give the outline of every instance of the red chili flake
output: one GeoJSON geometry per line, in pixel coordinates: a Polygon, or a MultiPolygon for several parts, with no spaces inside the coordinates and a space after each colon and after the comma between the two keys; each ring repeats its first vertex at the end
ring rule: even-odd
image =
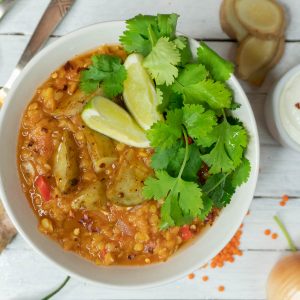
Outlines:
{"type": "Polygon", "coordinates": [[[188,143],[189,145],[193,143],[193,139],[190,137],[188,137],[188,143]]]}
{"type": "Polygon", "coordinates": [[[300,102],[297,102],[295,105],[296,108],[299,109],[300,109],[300,102]]]}
{"type": "Polygon", "coordinates": [[[180,228],[180,233],[183,240],[185,241],[193,237],[193,235],[191,231],[190,230],[188,225],[184,225],[184,226],[180,228]]]}

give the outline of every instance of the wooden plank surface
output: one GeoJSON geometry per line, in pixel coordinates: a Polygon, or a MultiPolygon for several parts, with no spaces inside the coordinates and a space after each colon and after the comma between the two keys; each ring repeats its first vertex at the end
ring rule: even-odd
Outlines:
{"type": "MultiPolygon", "coordinates": [[[[233,264],[226,265],[223,269],[202,269],[195,272],[196,276],[193,281],[186,278],[174,283],[154,289],[131,291],[117,291],[89,284],[73,279],[55,299],[226,299],[265,299],[265,284],[268,273],[278,258],[287,253],[287,243],[280,233],[278,239],[274,240],[264,234],[264,230],[268,229],[278,233],[278,229],[272,218],[277,212],[284,221],[299,248],[300,246],[300,187],[299,183],[300,173],[300,155],[279,145],[269,134],[264,121],[264,104],[266,96],[273,83],[294,65],[300,63],[300,21],[298,17],[300,10],[299,0],[281,0],[291,20],[288,25],[286,50],[282,60],[272,72],[262,87],[258,89],[242,83],[249,97],[258,125],[261,148],[261,159],[259,180],[249,215],[245,217],[241,247],[245,253],[233,264]],[[292,197],[284,208],[279,205],[280,197],[285,193],[292,197]],[[225,285],[225,292],[221,293],[217,290],[219,285],[225,285]],[[201,278],[204,274],[209,276],[209,281],[204,283],[201,278]]],[[[179,30],[196,38],[210,40],[209,45],[225,57],[234,59],[236,44],[221,32],[218,16],[218,10],[221,0],[162,0],[158,1],[148,0],[131,0],[126,2],[122,0],[77,0],[69,15],[55,32],[56,37],[92,23],[111,20],[125,19],[139,13],[153,14],[157,12],[176,12],[180,14],[179,30]]],[[[0,299],[29,300],[39,299],[53,289],[65,278],[66,274],[33,251],[19,235],[0,257],[0,299]]],[[[0,86],[4,84],[17,61],[49,0],[18,0],[14,7],[0,24],[0,86]]],[[[50,42],[57,38],[53,37],[50,42]]]]}
{"type": "MultiPolygon", "coordinates": [[[[99,22],[117,20],[125,20],[140,13],[144,14],[169,13],[174,12],[180,15],[180,17],[178,29],[183,32],[195,38],[214,39],[229,39],[222,31],[219,24],[219,7],[222,0],[153,0],[132,0],[128,1],[120,0],[77,0],[69,14],[60,27],[55,32],[56,35],[62,35],[79,28],[87,25],[99,22]]],[[[7,14],[5,22],[0,24],[0,33],[8,34],[13,33],[31,34],[34,28],[38,22],[42,13],[47,6],[50,0],[18,0],[17,5],[7,14]]],[[[280,1],[285,7],[287,16],[290,21],[287,27],[287,38],[290,40],[300,40],[300,21],[298,17],[300,13],[300,8],[298,0],[282,0],[280,1]]]]}

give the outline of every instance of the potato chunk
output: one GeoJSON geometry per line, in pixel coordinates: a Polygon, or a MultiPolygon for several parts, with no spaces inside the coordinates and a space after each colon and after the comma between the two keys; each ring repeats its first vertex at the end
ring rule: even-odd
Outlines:
{"type": "Polygon", "coordinates": [[[62,193],[68,193],[72,186],[76,185],[79,179],[79,168],[77,146],[73,136],[71,132],[64,130],[63,137],[61,142],[58,147],[54,157],[53,171],[57,186],[62,193]]]}
{"type": "Polygon", "coordinates": [[[106,194],[108,199],[120,205],[129,206],[136,205],[141,203],[145,200],[142,195],[142,189],[144,185],[144,182],[147,177],[153,173],[152,169],[147,166],[142,159],[138,157],[136,149],[129,148],[123,152],[119,159],[115,164],[114,170],[108,181],[107,189],[106,194]]]}
{"type": "Polygon", "coordinates": [[[84,132],[87,142],[87,146],[89,154],[93,164],[93,167],[96,173],[100,173],[110,164],[114,162],[117,158],[115,147],[113,140],[106,136],[90,129],[86,128],[84,132]]]}
{"type": "Polygon", "coordinates": [[[102,209],[105,205],[107,200],[105,192],[106,188],[104,181],[99,181],[92,183],[78,193],[75,197],[70,206],[74,209],[97,210],[102,209]]]}

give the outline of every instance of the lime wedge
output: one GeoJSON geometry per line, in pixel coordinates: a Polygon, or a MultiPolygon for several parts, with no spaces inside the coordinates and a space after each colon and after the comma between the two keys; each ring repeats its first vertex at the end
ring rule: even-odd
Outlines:
{"type": "Polygon", "coordinates": [[[131,54],[126,58],[124,65],[127,71],[127,77],[124,82],[124,86],[123,97],[127,107],[130,112],[141,127],[146,130],[150,128],[154,122],[162,119],[162,115],[157,111],[158,99],[153,82],[149,75],[143,66],[143,56],[139,54],[131,54]]]}
{"type": "Polygon", "coordinates": [[[88,127],[105,135],[109,137],[125,144],[136,147],[149,147],[149,142],[144,132],[127,112],[121,107],[105,97],[97,96],[92,99],[87,103],[82,112],[81,116],[83,120],[88,127]]]}

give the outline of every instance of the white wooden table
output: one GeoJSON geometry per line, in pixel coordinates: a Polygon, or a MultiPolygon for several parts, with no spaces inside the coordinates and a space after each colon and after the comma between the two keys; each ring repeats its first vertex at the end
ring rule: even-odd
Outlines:
{"type": "MultiPolygon", "coordinates": [[[[286,51],[281,62],[272,72],[262,87],[255,89],[243,83],[252,105],[258,125],[261,145],[261,160],[259,180],[249,216],[244,219],[244,232],[241,245],[244,255],[222,269],[207,269],[194,271],[196,276],[192,281],[186,278],[174,283],[153,289],[130,291],[116,291],[96,286],[74,279],[57,295],[55,299],[255,299],[265,299],[265,284],[268,273],[278,258],[287,252],[287,244],[281,233],[276,241],[264,235],[264,230],[268,228],[277,233],[278,229],[272,218],[275,213],[279,213],[297,244],[300,248],[300,155],[279,145],[268,133],[264,120],[263,108],[266,95],[272,84],[289,69],[300,62],[300,9],[299,0],[282,0],[290,20],[287,30],[286,51]],[[282,194],[289,194],[290,200],[285,207],[278,206],[282,194]],[[219,285],[225,285],[225,290],[222,294],[217,289],[219,285]],[[208,282],[203,282],[201,278],[204,274],[209,276],[208,282]]],[[[218,17],[220,0],[77,0],[72,10],[50,40],[54,40],[60,36],[83,26],[102,21],[126,19],[139,13],[150,14],[175,12],[181,15],[179,23],[179,30],[195,38],[207,40],[210,46],[227,58],[233,58],[236,45],[221,30],[218,17]]],[[[39,299],[61,283],[66,274],[33,251],[19,235],[0,256],[0,299],[39,299]]],[[[4,84],[17,61],[42,13],[48,4],[48,0],[18,0],[14,7],[0,23],[0,86],[4,84]]]]}

